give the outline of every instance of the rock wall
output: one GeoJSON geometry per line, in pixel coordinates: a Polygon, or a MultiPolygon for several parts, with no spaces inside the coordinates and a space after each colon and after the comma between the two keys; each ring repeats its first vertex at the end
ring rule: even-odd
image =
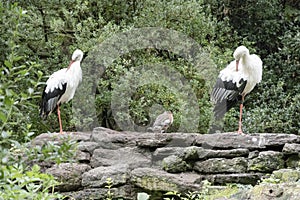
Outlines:
{"type": "Polygon", "coordinates": [[[121,197],[125,199],[135,199],[137,192],[145,191],[157,195],[169,191],[200,191],[203,180],[208,180],[214,185],[223,185],[230,183],[250,184],[255,185],[260,179],[276,170],[287,168],[298,168],[299,164],[300,137],[292,134],[263,134],[241,135],[234,133],[210,134],[204,135],[192,133],[154,133],[120,132],[98,127],[90,133],[76,132],[67,134],[47,133],[39,135],[32,142],[33,146],[42,146],[49,141],[59,143],[68,138],[78,141],[77,163],[66,163],[50,165],[46,167],[45,171],[55,176],[64,183],[57,189],[71,196],[75,199],[103,199],[107,194],[107,177],[113,180],[111,191],[115,197],[121,197]]]}

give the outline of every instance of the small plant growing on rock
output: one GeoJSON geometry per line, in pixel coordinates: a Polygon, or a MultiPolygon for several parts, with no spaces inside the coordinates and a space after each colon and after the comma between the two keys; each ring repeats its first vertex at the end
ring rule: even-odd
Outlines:
{"type": "Polygon", "coordinates": [[[171,197],[167,197],[163,199],[166,200],[178,200],[176,199],[185,200],[201,200],[203,199],[201,193],[197,192],[190,192],[190,191],[184,194],[181,193],[176,191],[171,191],[173,192],[168,192],[164,195],[169,196],[171,197]]]}
{"type": "Polygon", "coordinates": [[[192,192],[190,191],[182,194],[182,193],[176,191],[168,192],[164,195],[169,197],[164,198],[164,200],[212,200],[221,198],[228,197],[233,194],[237,193],[238,189],[239,189],[239,185],[235,184],[230,184],[220,190],[214,190],[213,187],[209,181],[206,180],[202,181],[202,189],[199,191],[194,191],[192,192]]]}
{"type": "Polygon", "coordinates": [[[202,190],[200,191],[193,191],[195,192],[188,191],[188,192],[183,194],[177,191],[167,192],[165,195],[165,196],[170,196],[163,199],[165,200],[173,200],[177,199],[184,200],[201,200],[205,199],[205,198],[209,193],[209,188],[211,185],[211,183],[209,181],[206,180],[202,181],[202,190]]]}
{"type": "Polygon", "coordinates": [[[111,190],[112,185],[113,187],[113,182],[112,178],[107,178],[106,180],[106,184],[108,184],[104,187],[108,189],[107,191],[107,195],[106,200],[112,200],[113,198],[113,192],[111,190]]]}

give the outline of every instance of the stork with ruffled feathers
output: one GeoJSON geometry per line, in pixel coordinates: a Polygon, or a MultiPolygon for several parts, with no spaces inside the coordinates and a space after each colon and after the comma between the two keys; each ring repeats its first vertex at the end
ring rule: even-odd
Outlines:
{"type": "Polygon", "coordinates": [[[47,81],[42,95],[42,99],[40,107],[40,116],[45,119],[57,108],[58,119],[60,128],[60,133],[63,133],[61,118],[60,113],[60,105],[71,100],[74,96],[76,90],[78,86],[82,79],[82,71],[80,65],[80,63],[83,57],[83,52],[77,48],[72,55],[72,59],[68,67],[59,70],[55,72],[51,75],[47,81]]]}
{"type": "Polygon", "coordinates": [[[227,67],[220,72],[215,85],[211,94],[211,99],[215,106],[214,109],[214,115],[216,120],[222,119],[227,111],[233,107],[241,99],[238,131],[239,135],[243,133],[242,128],[242,113],[244,100],[246,95],[251,92],[256,85],[262,80],[262,61],[257,55],[253,54],[249,55],[249,50],[244,46],[239,46],[234,52],[233,57],[234,55],[235,60],[230,63],[227,67]]]}

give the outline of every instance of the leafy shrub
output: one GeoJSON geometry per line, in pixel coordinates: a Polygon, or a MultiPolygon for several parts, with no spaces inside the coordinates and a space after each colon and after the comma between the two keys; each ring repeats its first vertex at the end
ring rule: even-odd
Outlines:
{"type": "MultiPolygon", "coordinates": [[[[113,114],[118,123],[123,121],[125,126],[131,130],[145,131],[148,126],[152,124],[156,116],[166,110],[172,110],[176,121],[169,131],[175,131],[179,129],[187,132],[198,131],[198,123],[197,118],[200,114],[195,114],[200,104],[201,132],[206,132],[210,117],[206,117],[211,114],[204,109],[210,106],[209,102],[208,93],[203,88],[204,82],[204,78],[195,67],[183,59],[177,58],[170,60],[164,59],[164,54],[158,53],[156,59],[153,54],[155,50],[140,50],[138,52],[131,52],[130,56],[127,55],[116,60],[112,65],[107,67],[104,75],[99,83],[98,91],[104,91],[97,94],[96,99],[100,119],[104,119],[102,122],[103,127],[109,125],[112,129],[124,128],[117,125],[112,116],[113,114]],[[104,115],[110,113],[109,117],[104,115]],[[105,110],[111,112],[101,112],[105,110]],[[193,105],[188,103],[194,102],[193,105]]],[[[205,61],[208,58],[203,55],[205,61]]],[[[196,66],[201,69],[202,66],[196,66]]]]}
{"type": "MultiPolygon", "coordinates": [[[[243,44],[249,47],[251,52],[255,52],[262,57],[265,66],[263,82],[267,82],[266,87],[270,87],[279,80],[284,83],[282,90],[278,87],[278,92],[283,92],[285,96],[294,96],[299,93],[299,85],[293,84],[299,80],[297,69],[299,65],[298,58],[299,35],[298,31],[299,21],[297,4],[292,1],[280,1],[276,0],[255,2],[249,1],[242,2],[207,0],[185,2],[177,0],[171,1],[100,1],[56,1],[50,2],[44,0],[35,2],[21,1],[17,3],[1,1],[0,5],[2,26],[0,31],[1,73],[0,101],[3,106],[0,111],[1,131],[5,135],[13,135],[14,139],[22,140],[35,132],[54,131],[58,129],[57,118],[55,114],[50,116],[47,122],[42,123],[38,117],[38,106],[46,75],[65,66],[74,48],[80,48],[86,52],[92,52],[96,44],[104,42],[118,33],[136,28],[151,27],[158,27],[178,31],[194,40],[209,53],[210,58],[214,61],[219,70],[232,60],[232,52],[236,46],[243,44]]],[[[113,128],[118,128],[116,122],[112,119],[111,100],[112,91],[117,87],[117,80],[127,73],[138,72],[135,68],[147,63],[168,65],[179,72],[191,85],[197,98],[200,112],[198,132],[205,133],[210,119],[211,111],[211,106],[209,102],[209,90],[203,82],[201,75],[194,73],[195,69],[175,52],[153,48],[136,51],[132,51],[123,55],[107,68],[104,75],[100,78],[96,96],[96,103],[97,115],[100,125],[113,128]]],[[[137,124],[150,124],[158,112],[146,113],[153,106],[159,105],[165,109],[174,109],[175,122],[169,131],[176,131],[186,117],[179,108],[185,100],[180,100],[170,88],[159,88],[154,85],[139,87],[131,100],[130,115],[137,124]],[[153,99],[155,93],[159,98],[153,99]]],[[[81,113],[72,120],[72,102],[63,106],[62,118],[65,130],[74,130],[81,127],[93,128],[95,125],[90,117],[84,117],[84,111],[79,109],[81,113]]],[[[254,91],[247,99],[245,121],[249,112],[260,102],[259,97],[254,91]]],[[[237,112],[230,112],[225,120],[225,129],[230,130],[236,126],[237,112]]],[[[288,115],[284,111],[283,124],[289,123],[288,115]]],[[[264,91],[260,85],[257,90],[260,95],[264,91]]],[[[93,58],[95,62],[102,57],[101,53],[98,58],[93,58]]],[[[282,102],[273,102],[282,107],[282,102]]],[[[298,125],[293,122],[292,128],[298,125]]],[[[290,112],[295,112],[291,107],[290,112]]],[[[278,98],[274,95],[272,99],[278,98]]]]}
{"type": "MultiPolygon", "coordinates": [[[[11,139],[9,135],[2,135],[2,139],[0,145],[0,188],[0,199],[56,199],[64,199],[64,196],[54,191],[55,187],[61,183],[56,181],[52,175],[45,174],[41,172],[41,168],[37,164],[28,165],[28,160],[25,160],[26,155],[31,156],[37,155],[33,149],[26,147],[26,144],[21,144],[15,140],[11,139]]],[[[57,151],[61,154],[65,154],[66,152],[57,151]]],[[[60,157],[60,154],[55,156],[60,157]]]]}
{"type": "MultiPolygon", "coordinates": [[[[11,17],[6,23],[6,25],[11,27],[6,30],[9,32],[2,35],[1,45],[3,45],[5,53],[1,54],[6,56],[0,63],[0,75],[1,79],[0,88],[0,130],[2,137],[6,135],[11,135],[15,140],[22,141],[28,134],[31,130],[34,121],[37,121],[37,108],[36,99],[40,99],[39,94],[38,87],[42,78],[43,74],[40,70],[41,65],[35,62],[28,60],[19,44],[20,36],[21,19],[25,13],[21,8],[14,4],[9,6],[5,12],[1,14],[4,19],[9,15],[11,17]],[[11,34],[11,36],[7,35],[11,34]]],[[[0,4],[1,9],[5,9],[3,3],[0,4]]]]}
{"type": "Polygon", "coordinates": [[[60,184],[52,175],[42,173],[43,170],[37,164],[45,165],[54,163],[59,164],[63,162],[75,162],[76,146],[77,148],[76,142],[71,140],[68,138],[59,145],[52,142],[47,143],[45,146],[41,147],[40,146],[32,147],[30,143],[20,143],[15,140],[11,139],[9,135],[2,135],[2,139],[0,143],[0,165],[1,163],[0,172],[0,199],[64,199],[65,197],[53,190],[55,187],[60,184]]]}
{"type": "Polygon", "coordinates": [[[274,40],[274,38],[280,37],[284,33],[282,16],[282,12],[284,8],[284,2],[278,0],[262,1],[264,0],[255,1],[247,0],[245,1],[222,1],[222,3],[218,2],[219,7],[224,8],[221,13],[229,17],[230,23],[234,29],[238,32],[238,35],[254,43],[257,49],[259,49],[259,54],[264,57],[272,52],[276,51],[280,44],[280,40],[274,40]]]}
{"type": "Polygon", "coordinates": [[[32,148],[26,148],[25,147],[24,152],[27,156],[26,160],[30,161],[30,163],[36,163],[47,162],[59,164],[65,162],[76,162],[75,158],[77,150],[77,142],[69,139],[67,139],[58,144],[54,142],[49,142],[46,144],[42,146],[36,146],[32,148]]]}
{"type": "Polygon", "coordinates": [[[14,164],[16,165],[9,166],[1,165],[0,170],[1,179],[0,180],[0,199],[43,199],[48,200],[57,198],[60,199],[64,199],[63,195],[61,195],[54,191],[54,187],[60,184],[50,175],[44,174],[40,172],[40,168],[38,165],[34,165],[31,170],[26,170],[22,165],[14,164]]]}

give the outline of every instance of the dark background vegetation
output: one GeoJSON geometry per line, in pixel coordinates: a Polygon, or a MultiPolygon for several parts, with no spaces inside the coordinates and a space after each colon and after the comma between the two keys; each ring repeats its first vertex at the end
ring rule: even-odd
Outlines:
{"type": "MultiPolygon", "coordinates": [[[[82,49],[87,57],[94,47],[114,35],[134,28],[153,27],[167,28],[178,31],[194,39],[209,55],[219,70],[223,68],[233,59],[232,54],[237,45],[245,45],[254,53],[260,56],[264,64],[263,80],[246,99],[244,121],[244,132],[278,132],[298,134],[300,125],[299,115],[300,99],[299,69],[300,41],[300,3],[296,0],[194,0],[190,1],[178,0],[165,1],[157,0],[90,0],[58,0],[50,1],[21,0],[17,1],[0,1],[1,30],[0,37],[0,64],[1,68],[0,101],[1,137],[22,142],[41,133],[58,131],[57,115],[53,113],[45,123],[38,117],[38,108],[44,84],[50,74],[58,69],[66,67],[73,51],[77,48],[82,49]]],[[[111,105],[112,93],[121,77],[144,63],[161,64],[170,66],[182,74],[192,87],[197,97],[200,113],[197,132],[206,133],[208,128],[211,114],[211,105],[209,101],[209,92],[202,77],[193,72],[193,66],[172,52],[151,48],[134,51],[123,55],[108,67],[99,81],[95,95],[97,116],[100,125],[108,128],[119,129],[112,116],[111,105]]],[[[176,131],[182,121],[187,128],[189,124],[182,119],[183,113],[179,108],[182,100],[176,98],[176,94],[167,88],[160,85],[151,84],[137,89],[130,103],[130,115],[138,125],[146,127],[153,121],[148,112],[150,107],[159,103],[163,108],[174,112],[175,122],[169,131],[176,131]]],[[[72,117],[72,103],[63,105],[63,123],[65,131],[71,131],[84,126],[93,126],[89,119],[79,120],[72,117]]],[[[226,115],[224,123],[224,131],[233,131],[237,128],[238,106],[226,115]]]]}

